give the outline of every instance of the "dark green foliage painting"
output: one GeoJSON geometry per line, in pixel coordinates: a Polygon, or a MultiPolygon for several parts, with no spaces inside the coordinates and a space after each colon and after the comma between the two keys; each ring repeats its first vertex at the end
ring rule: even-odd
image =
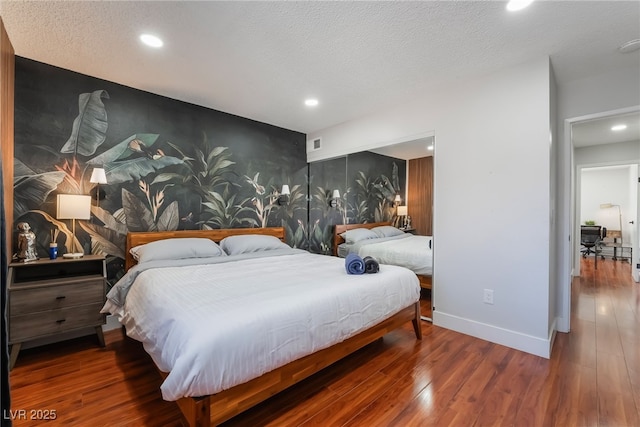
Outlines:
{"type": "Polygon", "coordinates": [[[353,153],[347,156],[347,181],[349,185],[346,194],[348,223],[361,223],[391,221],[395,213],[394,199],[398,193],[404,198],[406,175],[406,161],[385,156],[370,152],[353,153]]]}
{"type": "Polygon", "coordinates": [[[91,219],[77,222],[74,246],[88,252],[107,256],[109,284],[113,284],[123,275],[125,240],[127,232],[283,226],[290,246],[330,255],[333,224],[391,220],[395,211],[393,201],[396,194],[404,194],[406,161],[367,152],[310,164],[306,163],[306,136],[300,133],[160,96],[22,58],[16,57],[14,216],[15,223],[27,221],[36,235],[39,257],[46,257],[53,230],[58,230],[57,241],[61,254],[71,251],[73,235],[70,220],[56,219],[56,194],[88,194],[92,196],[91,219]],[[107,183],[98,187],[89,181],[94,168],[105,168],[107,183]],[[283,184],[290,187],[289,203],[281,205],[277,202],[283,184]],[[335,208],[329,205],[333,190],[340,190],[335,208]]]}
{"type": "Polygon", "coordinates": [[[309,250],[316,253],[332,254],[332,245],[333,225],[338,224],[363,223],[392,221],[395,213],[394,201],[396,194],[404,195],[406,176],[406,161],[368,152],[361,152],[334,159],[309,164],[310,189],[309,218],[309,250]],[[340,196],[334,207],[329,204],[334,190],[339,190],[340,196]]]}
{"type": "Polygon", "coordinates": [[[45,258],[52,230],[59,229],[58,244],[62,253],[70,250],[72,236],[69,220],[56,219],[56,194],[92,194],[91,220],[78,222],[75,244],[86,252],[107,255],[109,282],[113,284],[123,273],[126,232],[219,228],[285,226],[288,244],[295,247],[307,248],[307,198],[308,180],[304,134],[163,97],[18,57],[16,61],[14,220],[29,222],[37,237],[39,255],[45,258]],[[105,168],[108,183],[97,187],[88,181],[95,167],[105,168]],[[276,203],[283,183],[291,188],[290,204],[282,206],[276,203]]]}
{"type": "Polygon", "coordinates": [[[342,197],[346,186],[346,157],[327,160],[309,164],[310,189],[309,216],[309,250],[315,253],[332,254],[332,241],[333,225],[345,223],[345,206],[342,198],[338,200],[335,208],[329,205],[330,200],[333,190],[339,190],[342,197]]]}

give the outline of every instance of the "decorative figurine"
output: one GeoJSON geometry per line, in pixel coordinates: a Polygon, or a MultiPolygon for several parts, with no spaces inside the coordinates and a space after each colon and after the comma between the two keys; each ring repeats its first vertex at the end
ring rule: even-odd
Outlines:
{"type": "Polygon", "coordinates": [[[17,258],[20,260],[25,262],[37,260],[36,242],[36,238],[35,234],[31,230],[29,224],[25,222],[21,222],[17,224],[17,229],[19,230],[18,239],[18,247],[17,258]]]}

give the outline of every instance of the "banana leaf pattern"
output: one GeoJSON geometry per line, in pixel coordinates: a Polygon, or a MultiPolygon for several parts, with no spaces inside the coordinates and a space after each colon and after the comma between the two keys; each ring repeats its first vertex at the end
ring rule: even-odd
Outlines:
{"type": "Polygon", "coordinates": [[[82,86],[76,74],[18,57],[16,85],[16,137],[14,187],[14,222],[28,221],[37,234],[39,256],[46,257],[53,230],[60,230],[57,239],[61,253],[70,249],[72,237],[70,220],[56,220],[56,194],[92,194],[91,220],[76,222],[75,244],[87,253],[104,254],[107,258],[109,283],[113,284],[122,276],[126,233],[137,231],[164,231],[181,229],[286,226],[291,246],[305,248],[307,171],[304,135],[204,108],[142,93],[129,88],[83,76],[95,85],[95,90],[72,93],[62,92],[64,88],[82,86]],[[89,182],[92,170],[97,167],[105,168],[107,183],[97,188],[89,182]],[[291,203],[284,207],[276,203],[281,185],[287,183],[292,190],[291,203]],[[300,146],[285,163],[278,158],[283,146],[300,146]],[[192,129],[182,125],[183,119],[197,116],[192,129]],[[41,106],[56,103],[56,108],[46,113],[41,106]],[[165,119],[169,111],[176,115],[175,121],[165,119]],[[53,82],[44,81],[42,75],[48,75],[53,82]],[[35,81],[41,90],[31,89],[35,81]],[[271,161],[259,161],[271,155],[271,161]],[[158,114],[157,120],[150,112],[158,114]]]}
{"type": "Polygon", "coordinates": [[[309,206],[308,249],[312,252],[324,254],[332,254],[333,225],[340,224],[393,221],[395,213],[394,201],[396,194],[404,194],[404,180],[406,169],[405,161],[369,152],[363,152],[349,155],[341,158],[310,164],[311,195],[309,206]],[[341,196],[335,208],[330,206],[330,199],[335,189],[339,190],[341,196]],[[321,185],[313,184],[317,176],[324,180],[321,185]],[[388,170],[388,174],[380,173],[388,170]]]}
{"type": "Polygon", "coordinates": [[[123,274],[126,233],[136,231],[283,226],[290,246],[330,254],[332,224],[389,219],[393,212],[393,197],[403,187],[405,167],[402,162],[372,153],[363,153],[325,162],[323,167],[306,163],[306,135],[163,97],[16,57],[14,220],[29,222],[37,237],[39,255],[45,258],[53,229],[59,229],[57,242],[61,252],[71,247],[70,220],[56,220],[56,194],[92,194],[91,220],[77,222],[75,238],[77,247],[82,247],[86,253],[104,254],[107,258],[109,284],[114,284],[123,274]],[[108,183],[97,186],[89,182],[92,170],[97,167],[105,168],[108,183]],[[342,196],[336,210],[329,207],[328,199],[333,189],[339,189],[342,196]],[[290,187],[289,203],[280,205],[278,200],[283,183],[290,187]]]}

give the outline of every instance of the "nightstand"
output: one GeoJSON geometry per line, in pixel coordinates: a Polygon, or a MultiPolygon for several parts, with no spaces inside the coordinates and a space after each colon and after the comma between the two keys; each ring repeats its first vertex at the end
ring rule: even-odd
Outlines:
{"type": "Polygon", "coordinates": [[[10,359],[10,369],[13,367],[23,343],[28,341],[57,335],[63,333],[83,329],[94,328],[101,346],[105,345],[101,326],[105,323],[105,315],[100,313],[106,298],[105,292],[106,264],[104,256],[98,255],[86,255],[82,258],[72,259],[59,258],[54,260],[44,259],[27,262],[14,262],[9,264],[8,277],[8,322],[9,344],[12,345],[10,359]]]}

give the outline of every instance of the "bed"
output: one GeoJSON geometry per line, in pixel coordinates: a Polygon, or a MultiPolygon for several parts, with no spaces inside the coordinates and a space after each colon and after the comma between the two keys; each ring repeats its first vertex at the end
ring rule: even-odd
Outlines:
{"type": "Polygon", "coordinates": [[[175,400],[190,426],[217,425],[411,321],[416,338],[421,339],[419,283],[410,271],[401,267],[385,266],[378,274],[346,275],[343,260],[284,247],[284,228],[248,229],[128,233],[125,264],[126,274],[110,292],[103,311],[117,316],[129,336],[142,342],[164,378],[161,389],[164,400],[175,400]],[[138,252],[138,265],[131,252],[132,248],[147,248],[155,245],[165,245],[164,252],[196,251],[198,257],[183,259],[148,258],[144,251],[138,252]],[[268,236],[282,245],[247,252],[247,236],[268,236]],[[226,253],[218,256],[198,247],[205,239],[219,243],[226,253]],[[228,244],[224,239],[231,236],[244,236],[228,244]]]}
{"type": "Polygon", "coordinates": [[[390,222],[375,222],[377,223],[353,224],[343,224],[335,225],[333,236],[333,256],[345,257],[349,253],[357,253],[360,257],[371,256],[383,264],[399,265],[410,269],[418,276],[421,288],[432,289],[432,236],[415,236],[401,231],[391,226],[390,222]],[[365,235],[358,236],[355,242],[346,242],[343,234],[351,230],[362,230],[380,229],[384,232],[380,233],[382,237],[365,235]],[[397,234],[393,233],[385,234],[384,229],[396,230],[397,234]]]}

